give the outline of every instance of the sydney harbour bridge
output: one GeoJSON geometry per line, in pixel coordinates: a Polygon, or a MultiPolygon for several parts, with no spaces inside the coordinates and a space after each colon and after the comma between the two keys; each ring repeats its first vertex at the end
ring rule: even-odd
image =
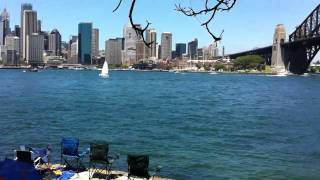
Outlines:
{"type": "Polygon", "coordinates": [[[266,61],[266,65],[272,65],[274,59],[275,53],[281,54],[281,59],[286,68],[291,72],[297,74],[301,74],[306,73],[312,61],[320,50],[320,3],[309,15],[296,29],[293,33],[289,35],[289,42],[282,39],[279,42],[276,38],[273,45],[265,47],[229,55],[231,59],[235,59],[240,56],[249,55],[259,55],[263,57],[266,61]],[[279,48],[277,48],[277,43],[279,44],[279,48]]]}

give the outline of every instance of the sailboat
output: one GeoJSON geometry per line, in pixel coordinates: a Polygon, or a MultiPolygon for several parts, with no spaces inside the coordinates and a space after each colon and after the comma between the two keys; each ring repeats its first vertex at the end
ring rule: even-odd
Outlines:
{"type": "Polygon", "coordinates": [[[109,77],[109,73],[108,64],[106,60],[105,61],[103,65],[103,67],[100,74],[99,75],[100,77],[107,78],[109,77]]]}

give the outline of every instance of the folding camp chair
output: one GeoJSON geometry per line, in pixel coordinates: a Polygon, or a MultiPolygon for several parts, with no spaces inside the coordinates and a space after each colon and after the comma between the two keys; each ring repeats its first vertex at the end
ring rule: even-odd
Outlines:
{"type": "Polygon", "coordinates": [[[104,170],[106,174],[105,178],[107,179],[109,176],[111,172],[111,168],[113,163],[117,158],[118,160],[118,156],[112,156],[108,155],[109,151],[109,145],[105,143],[103,143],[97,144],[94,143],[90,144],[90,152],[89,175],[89,179],[93,178],[95,174],[96,173],[103,174],[103,172],[104,170]],[[102,166],[102,168],[98,169],[98,165],[102,166]]]}
{"type": "Polygon", "coordinates": [[[149,156],[147,155],[128,155],[128,160],[127,158],[128,166],[128,179],[136,177],[145,179],[149,179],[151,176],[153,178],[156,174],[160,172],[161,166],[158,166],[155,171],[156,172],[151,173],[151,175],[149,173],[150,169],[149,168],[149,156]]]}
{"type": "Polygon", "coordinates": [[[85,168],[82,162],[82,158],[89,152],[85,152],[79,153],[78,149],[79,143],[79,139],[75,138],[62,138],[61,143],[61,164],[66,165],[68,169],[72,169],[77,171],[78,173],[81,169],[85,169],[85,168]]]}

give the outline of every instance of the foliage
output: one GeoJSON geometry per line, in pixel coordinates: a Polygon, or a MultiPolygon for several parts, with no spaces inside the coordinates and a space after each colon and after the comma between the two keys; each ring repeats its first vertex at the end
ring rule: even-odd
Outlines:
{"type": "Polygon", "coordinates": [[[0,65],[4,64],[3,63],[2,59],[1,61],[0,59],[0,65]]]}
{"type": "Polygon", "coordinates": [[[205,63],[207,64],[204,64],[204,70],[206,71],[210,71],[212,67],[213,66],[209,63],[205,63]]]}
{"type": "Polygon", "coordinates": [[[123,64],[122,63],[121,68],[126,69],[129,67],[127,64],[123,64]]]}
{"type": "Polygon", "coordinates": [[[256,55],[246,55],[248,56],[243,56],[239,57],[233,62],[234,64],[234,68],[237,70],[248,70],[253,69],[258,70],[260,71],[265,69],[265,65],[264,64],[265,60],[260,56],[256,55]]]}
{"type": "Polygon", "coordinates": [[[217,64],[214,66],[215,70],[215,71],[224,70],[225,70],[225,65],[221,64],[217,64]]]}
{"type": "Polygon", "coordinates": [[[202,64],[201,63],[197,63],[196,66],[199,70],[200,69],[202,68],[202,64]]]}

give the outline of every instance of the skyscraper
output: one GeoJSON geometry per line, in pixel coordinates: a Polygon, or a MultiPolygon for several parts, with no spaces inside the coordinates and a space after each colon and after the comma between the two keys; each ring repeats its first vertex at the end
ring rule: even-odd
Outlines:
{"type": "Polygon", "coordinates": [[[172,33],[168,32],[164,32],[163,34],[162,32],[161,39],[161,59],[165,60],[167,59],[171,59],[172,57],[172,33]]]}
{"type": "Polygon", "coordinates": [[[186,44],[184,43],[177,43],[176,46],[176,57],[179,59],[181,59],[183,54],[187,53],[186,52],[186,44]]]}
{"type": "Polygon", "coordinates": [[[60,56],[61,54],[61,36],[58,30],[57,29],[53,29],[48,36],[48,45],[49,45],[48,49],[52,54],[56,56],[60,56]]]}
{"type": "Polygon", "coordinates": [[[11,33],[10,26],[9,13],[5,10],[7,9],[4,9],[0,16],[0,45],[4,45],[5,43],[5,39],[6,35],[9,35],[11,33]]]}
{"type": "Polygon", "coordinates": [[[78,24],[78,63],[83,64],[91,64],[92,57],[91,56],[92,52],[91,54],[92,47],[91,49],[92,43],[92,23],[87,22],[83,22],[78,24]]]}
{"type": "MultiPolygon", "coordinates": [[[[123,36],[125,40],[124,47],[124,58],[123,63],[126,64],[135,64],[136,62],[136,45],[137,41],[141,39],[142,38],[138,35],[137,34],[133,28],[129,25],[130,26],[125,26],[123,32],[123,36]]],[[[139,25],[137,25],[137,27],[142,27],[139,25]]]]}
{"type": "Polygon", "coordinates": [[[198,41],[196,38],[195,40],[188,43],[188,55],[190,59],[197,59],[197,53],[198,45],[198,41]]]}
{"type": "Polygon", "coordinates": [[[106,41],[105,49],[106,53],[106,59],[109,64],[117,65],[121,65],[122,63],[122,51],[124,47],[124,38],[117,38],[115,39],[110,39],[106,41]]]}
{"type": "Polygon", "coordinates": [[[147,58],[153,57],[157,57],[156,51],[157,45],[157,34],[155,29],[148,29],[146,32],[146,42],[151,43],[152,41],[152,44],[148,47],[146,47],[146,54],[147,58]]]}
{"type": "Polygon", "coordinates": [[[148,47],[145,44],[142,40],[140,40],[136,42],[136,61],[138,62],[146,58],[147,56],[146,51],[148,47]]]}
{"type": "Polygon", "coordinates": [[[27,36],[37,32],[37,13],[36,11],[28,10],[24,10],[23,17],[23,24],[22,35],[23,39],[22,43],[23,53],[23,59],[26,59],[28,49],[26,44],[27,36]]]}
{"type": "Polygon", "coordinates": [[[26,3],[24,4],[22,4],[21,7],[21,14],[20,21],[21,19],[20,28],[20,37],[19,35],[20,39],[20,55],[23,59],[23,42],[25,41],[25,37],[23,35],[23,31],[24,27],[23,29],[24,12],[26,10],[32,10],[32,4],[26,3]]]}
{"type": "Polygon", "coordinates": [[[98,57],[99,55],[99,29],[95,28],[93,28],[92,31],[92,57],[98,57]]]}
{"type": "Polygon", "coordinates": [[[39,64],[43,63],[43,54],[44,40],[43,36],[38,33],[33,33],[28,35],[27,34],[26,43],[26,59],[28,64],[39,64]]]}
{"type": "Polygon", "coordinates": [[[42,24],[41,20],[37,20],[37,33],[40,33],[41,31],[41,24],[42,24]]]}

